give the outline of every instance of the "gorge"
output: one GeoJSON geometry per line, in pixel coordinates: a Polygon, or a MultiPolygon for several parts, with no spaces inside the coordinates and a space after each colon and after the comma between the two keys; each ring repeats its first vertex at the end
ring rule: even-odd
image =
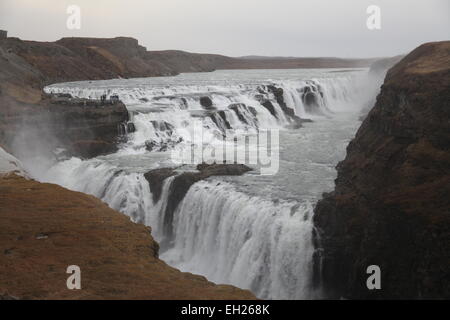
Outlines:
{"type": "MultiPolygon", "coordinates": [[[[256,70],[261,65],[251,61],[243,70],[222,70],[206,73],[183,73],[174,77],[179,72],[237,68],[244,62],[232,58],[176,53],[177,62],[168,54],[146,52],[134,39],[110,39],[63,39],[54,44],[24,43],[12,38],[0,44],[2,55],[0,144],[18,158],[29,175],[37,181],[55,183],[72,190],[92,195],[108,204],[108,208],[92,197],[77,193],[72,196],[92,203],[92,208],[101,207],[101,218],[111,214],[114,222],[143,234],[146,225],[160,245],[151,258],[139,250],[140,259],[161,259],[177,269],[203,275],[210,281],[235,285],[265,299],[364,298],[395,298],[407,295],[416,298],[449,296],[443,279],[448,279],[448,164],[448,130],[449,42],[427,44],[418,48],[391,68],[376,100],[387,66],[378,75],[368,71],[366,62],[315,60],[309,66],[331,68],[288,70],[256,70]],[[280,129],[279,170],[274,176],[259,176],[257,167],[248,167],[243,164],[173,165],[170,156],[172,151],[192,143],[193,122],[201,120],[204,131],[203,141],[214,146],[226,130],[235,130],[251,136],[263,129],[280,129]],[[363,267],[368,263],[380,265],[386,272],[387,289],[381,293],[369,292],[364,286],[366,273],[363,267]],[[335,165],[345,157],[345,148],[349,142],[347,157],[338,167],[335,191],[322,198],[322,193],[333,191],[336,176],[335,165]],[[422,251],[405,250],[406,243],[423,243],[422,251]],[[74,82],[66,81],[116,78],[120,75],[135,78],[74,82]],[[50,50],[59,50],[62,61],[53,61],[50,50]],[[125,41],[133,50],[122,51],[116,41],[125,41]],[[417,265],[412,274],[405,273],[405,264],[417,265]],[[99,101],[106,94],[106,104],[90,105],[91,101],[99,101]],[[141,78],[150,75],[169,75],[173,77],[141,78]],[[424,254],[429,265],[419,265],[424,254]],[[125,215],[137,224],[125,224],[125,215]],[[112,104],[111,98],[117,95],[121,101],[112,104]],[[385,250],[395,243],[394,249],[385,250]]],[[[251,293],[226,286],[222,287],[178,272],[179,280],[166,280],[169,286],[201,282],[192,297],[252,298],[251,293]]],[[[10,195],[51,186],[10,176],[2,180],[2,190],[7,190],[1,204],[15,198],[10,195]]],[[[158,267],[146,266],[144,270],[174,270],[157,260],[158,267]]],[[[158,297],[158,292],[144,291],[130,297],[158,297]]],[[[14,296],[14,288],[0,282],[14,296]]],[[[68,197],[71,192],[55,186],[68,197]]],[[[117,296],[132,294],[124,289],[117,296]]],[[[87,215],[77,212],[80,221],[87,215]]],[[[102,295],[94,290],[93,297],[102,295]]]]}
{"type": "Polygon", "coordinates": [[[343,155],[344,148],[358,124],[359,112],[366,103],[370,103],[370,96],[358,95],[358,88],[362,86],[367,94],[372,84],[366,70],[331,72],[324,70],[273,71],[217,71],[211,74],[198,73],[186,74],[171,78],[153,78],[66,83],[47,86],[44,91],[55,94],[68,94],[75,98],[97,99],[104,93],[120,96],[130,112],[130,119],[135,129],[121,145],[117,153],[88,160],[68,158],[53,164],[43,170],[36,170],[36,159],[28,169],[41,181],[56,183],[70,189],[94,195],[107,203],[113,208],[130,216],[133,221],[151,226],[155,237],[161,246],[161,259],[182,270],[200,274],[217,283],[229,283],[252,291],[260,298],[283,299],[315,298],[321,295],[312,282],[314,244],[312,240],[312,208],[322,192],[331,187],[334,176],[334,166],[343,155]],[[167,170],[174,167],[171,151],[199,141],[204,145],[217,145],[226,130],[234,130],[250,136],[263,129],[280,129],[280,144],[272,147],[279,149],[280,170],[275,175],[265,176],[259,175],[257,166],[247,173],[232,164],[203,167],[190,164],[177,165],[175,170],[167,170]],[[201,120],[203,131],[200,141],[189,133],[195,133],[194,120],[201,120]],[[154,184],[160,184],[156,197],[152,190],[154,184]],[[295,148],[296,142],[302,141],[301,148],[295,148]],[[201,105],[204,100],[211,101],[207,106],[201,105]]]}

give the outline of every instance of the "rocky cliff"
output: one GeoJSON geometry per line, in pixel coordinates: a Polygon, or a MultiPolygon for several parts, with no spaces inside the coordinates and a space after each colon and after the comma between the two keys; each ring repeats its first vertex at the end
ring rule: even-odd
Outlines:
{"type": "Polygon", "coordinates": [[[207,281],[204,277],[182,272],[167,265],[158,258],[158,245],[151,236],[149,227],[131,222],[128,217],[111,209],[99,200],[91,196],[67,190],[56,185],[39,183],[13,174],[0,175],[0,297],[23,299],[255,299],[254,295],[248,291],[225,285],[216,285],[207,281]],[[81,290],[69,290],[66,285],[67,278],[71,275],[65,272],[70,265],[78,265],[81,270],[81,290]]]}
{"type": "Polygon", "coordinates": [[[337,298],[342,297],[354,299],[373,298],[387,299],[408,298],[450,298],[450,90],[450,41],[421,45],[389,70],[374,107],[370,112],[347,149],[347,156],[337,167],[338,175],[334,192],[325,195],[315,209],[316,238],[319,248],[316,264],[316,268],[330,297],[337,298]],[[369,265],[378,265],[381,270],[381,290],[367,290],[366,281],[369,276],[365,271],[369,265]]]}

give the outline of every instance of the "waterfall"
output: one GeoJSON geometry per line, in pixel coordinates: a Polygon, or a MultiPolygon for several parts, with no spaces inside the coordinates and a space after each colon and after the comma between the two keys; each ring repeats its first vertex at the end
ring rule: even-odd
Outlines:
{"type": "Polygon", "coordinates": [[[310,118],[316,120],[333,118],[337,112],[362,109],[365,97],[359,94],[362,81],[354,75],[339,74],[338,76],[295,80],[254,81],[180,84],[175,78],[170,86],[165,78],[157,84],[150,85],[143,79],[101,81],[97,83],[78,82],[53,85],[45,88],[46,93],[68,93],[77,98],[99,98],[102,94],[117,95],[126,105],[130,113],[130,122],[121,125],[120,132],[125,135],[117,154],[86,160],[72,158],[52,164],[46,172],[33,172],[35,177],[42,181],[56,183],[70,189],[94,195],[130,217],[133,221],[151,226],[153,235],[158,242],[167,244],[161,248],[161,259],[182,270],[204,275],[211,281],[231,284],[252,290],[258,297],[272,299],[303,299],[320,297],[320,289],[313,284],[313,201],[309,199],[276,199],[248,193],[226,180],[213,178],[193,184],[173,213],[172,239],[164,231],[165,212],[174,176],[164,180],[160,199],[155,202],[144,174],[151,169],[171,166],[166,151],[192,142],[192,136],[188,134],[194,121],[200,119],[208,141],[221,138],[225,130],[237,130],[251,134],[263,128],[278,128],[284,130],[300,119],[310,118]]]}
{"type": "Polygon", "coordinates": [[[174,246],[160,256],[170,264],[189,272],[203,274],[210,280],[220,283],[227,283],[251,290],[260,298],[269,299],[299,299],[312,298],[314,290],[312,283],[312,266],[311,262],[314,251],[312,240],[312,220],[313,210],[310,202],[283,202],[276,203],[256,197],[251,197],[235,190],[231,184],[215,181],[202,181],[192,186],[176,212],[173,225],[175,231],[174,246]]]}
{"type": "MultiPolygon", "coordinates": [[[[320,295],[320,291],[312,284],[312,259],[314,252],[312,233],[313,225],[312,221],[313,209],[310,201],[274,201],[248,195],[234,189],[232,184],[215,180],[213,181],[200,181],[192,186],[174,214],[173,228],[175,237],[170,240],[171,246],[161,253],[161,258],[168,263],[184,271],[205,275],[211,281],[230,284],[249,289],[262,299],[309,299],[320,295]]],[[[164,181],[160,199],[155,204],[148,184],[142,174],[127,173],[97,159],[83,161],[75,158],[56,164],[41,181],[53,182],[59,179],[58,183],[67,188],[94,195],[107,203],[113,208],[129,216],[134,222],[143,223],[152,227],[152,234],[159,243],[168,242],[163,230],[165,209],[169,196],[170,185],[175,177],[169,177],[164,181]],[[93,175],[97,179],[90,179],[93,175]]]]}
{"type": "Polygon", "coordinates": [[[181,145],[185,146],[192,143],[191,136],[186,132],[192,132],[195,121],[201,120],[204,131],[209,135],[208,140],[213,141],[224,134],[226,130],[238,130],[242,132],[253,133],[260,129],[298,127],[298,122],[302,119],[313,118],[317,116],[332,116],[334,112],[344,111],[360,104],[357,87],[360,80],[353,75],[340,77],[303,80],[288,80],[259,83],[218,85],[177,85],[173,86],[136,84],[132,79],[125,83],[118,81],[117,85],[107,84],[90,87],[84,82],[52,85],[45,88],[45,92],[56,94],[65,93],[77,98],[99,99],[104,93],[109,98],[116,95],[125,103],[130,112],[131,123],[121,124],[119,131],[129,137],[122,147],[129,152],[163,152],[181,145]]]}

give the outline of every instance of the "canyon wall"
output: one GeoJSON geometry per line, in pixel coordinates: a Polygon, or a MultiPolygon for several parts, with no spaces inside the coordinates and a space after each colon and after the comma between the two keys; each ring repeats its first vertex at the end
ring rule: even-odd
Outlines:
{"type": "Polygon", "coordinates": [[[338,175],[334,192],[328,194],[317,204],[314,221],[317,228],[316,239],[318,243],[316,271],[331,298],[365,299],[450,298],[450,123],[450,41],[421,45],[389,70],[374,107],[370,112],[347,149],[347,156],[337,167],[338,175]],[[365,271],[369,265],[378,265],[381,270],[381,290],[367,290],[366,281],[369,276],[365,271]]]}

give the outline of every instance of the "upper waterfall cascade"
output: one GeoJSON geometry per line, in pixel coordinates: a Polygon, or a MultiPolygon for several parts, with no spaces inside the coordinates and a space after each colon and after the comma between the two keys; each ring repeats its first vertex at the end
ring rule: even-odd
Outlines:
{"type": "Polygon", "coordinates": [[[151,86],[127,84],[126,86],[118,84],[113,86],[105,84],[93,88],[78,86],[76,82],[69,86],[59,85],[46,87],[45,92],[57,94],[62,93],[78,98],[99,99],[105,93],[107,97],[118,95],[130,111],[130,124],[121,127],[122,133],[128,133],[128,139],[122,148],[130,152],[165,151],[179,144],[192,144],[192,134],[186,134],[192,131],[192,125],[196,120],[200,120],[204,129],[202,140],[212,141],[216,138],[222,136],[226,130],[238,130],[242,132],[254,133],[260,128],[296,128],[303,119],[310,119],[319,116],[331,116],[335,110],[340,111],[361,102],[358,90],[358,80],[353,76],[343,76],[338,78],[329,78],[294,81],[290,80],[261,83],[202,85],[167,85],[151,86]]]}

